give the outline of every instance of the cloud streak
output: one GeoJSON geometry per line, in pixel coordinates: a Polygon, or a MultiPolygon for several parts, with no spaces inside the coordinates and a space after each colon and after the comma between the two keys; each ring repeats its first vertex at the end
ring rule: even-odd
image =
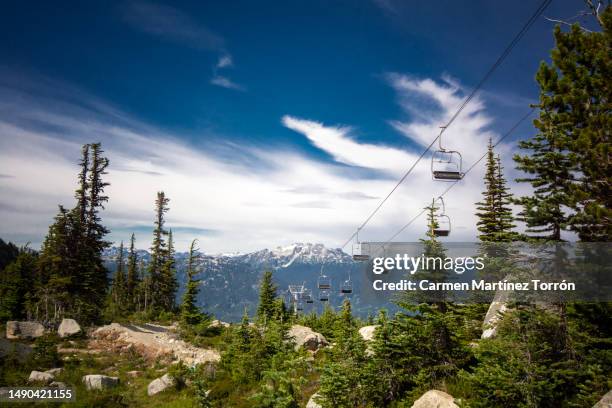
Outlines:
{"type": "Polygon", "coordinates": [[[218,51],[223,50],[225,46],[225,42],[223,38],[178,9],[167,5],[157,4],[145,1],[129,1],[123,5],[121,10],[124,21],[136,29],[151,35],[185,46],[200,50],[218,51]]]}

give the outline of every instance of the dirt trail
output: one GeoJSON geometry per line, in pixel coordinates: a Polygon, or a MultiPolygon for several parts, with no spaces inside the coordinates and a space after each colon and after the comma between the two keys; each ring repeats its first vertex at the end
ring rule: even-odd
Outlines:
{"type": "Polygon", "coordinates": [[[90,348],[117,348],[134,347],[136,351],[148,357],[155,358],[167,356],[171,356],[189,365],[211,362],[217,362],[221,359],[219,352],[213,349],[207,349],[196,347],[184,341],[177,339],[172,326],[163,326],[151,324],[138,324],[122,325],[117,323],[113,323],[96,329],[91,336],[90,348]]]}

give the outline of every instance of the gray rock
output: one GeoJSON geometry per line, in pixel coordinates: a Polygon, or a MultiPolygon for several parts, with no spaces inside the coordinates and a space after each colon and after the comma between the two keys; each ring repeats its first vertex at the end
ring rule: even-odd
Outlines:
{"type": "Polygon", "coordinates": [[[54,381],[49,384],[49,387],[60,388],[67,388],[66,384],[62,382],[61,382],[54,381]]]}
{"type": "Polygon", "coordinates": [[[315,332],[311,329],[307,327],[299,325],[293,325],[289,330],[288,335],[289,337],[295,339],[296,349],[303,347],[308,350],[312,350],[314,351],[326,346],[329,344],[328,342],[322,334],[315,332]]]}
{"type": "Polygon", "coordinates": [[[28,379],[29,384],[30,383],[34,383],[34,382],[47,384],[53,381],[54,377],[54,375],[46,372],[36,371],[32,371],[28,379]]]}
{"type": "Polygon", "coordinates": [[[316,400],[321,397],[320,396],[317,392],[310,397],[310,398],[306,406],[306,408],[322,408],[322,407],[316,400]]]}
{"type": "Polygon", "coordinates": [[[165,375],[152,381],[148,386],[147,390],[147,394],[150,396],[157,394],[175,386],[176,384],[175,379],[168,374],[165,375]]]}
{"type": "Polygon", "coordinates": [[[593,408],[612,408],[612,390],[611,390],[603,396],[601,400],[594,405],[593,408]]]}
{"type": "Polygon", "coordinates": [[[6,339],[27,339],[36,338],[40,337],[44,335],[44,326],[38,322],[22,321],[8,321],[6,325],[6,339]]]}
{"type": "Polygon", "coordinates": [[[81,328],[79,324],[73,319],[68,319],[64,318],[58,328],[58,335],[62,338],[77,334],[81,332],[81,328]]]}
{"type": "Polygon", "coordinates": [[[460,408],[454,402],[454,398],[450,395],[444,392],[437,390],[430,390],[425,393],[417,400],[416,400],[412,406],[412,408],[460,408]]]}
{"type": "Polygon", "coordinates": [[[116,387],[119,383],[119,377],[111,377],[103,375],[97,374],[93,375],[87,375],[82,378],[82,380],[85,384],[88,390],[99,390],[111,388],[116,387]]]}

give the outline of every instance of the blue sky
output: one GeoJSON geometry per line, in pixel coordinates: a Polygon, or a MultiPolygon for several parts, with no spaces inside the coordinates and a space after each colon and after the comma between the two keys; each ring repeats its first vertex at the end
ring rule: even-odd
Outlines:
{"type": "MultiPolygon", "coordinates": [[[[127,195],[110,202],[107,217],[114,240],[126,239],[130,230],[141,231],[149,222],[154,190],[169,189],[175,226],[183,243],[196,234],[211,251],[247,250],[307,239],[338,247],[392,185],[425,141],[433,139],[436,128],[480,78],[541,2],[463,1],[415,2],[379,0],[373,1],[209,2],[49,2],[4,4],[0,19],[0,145],[6,155],[0,169],[0,192],[17,197],[21,204],[0,200],[0,216],[5,217],[0,235],[18,241],[39,243],[58,203],[70,204],[78,144],[101,139],[109,152],[114,193],[127,195]],[[54,182],[53,188],[35,188],[37,169],[54,182]],[[217,204],[225,200],[242,203],[233,209],[217,204]],[[34,169],[19,169],[24,160],[32,162],[34,169]]],[[[452,143],[478,158],[489,136],[500,135],[538,99],[534,72],[553,46],[552,23],[541,17],[487,84],[452,136],[452,143]]],[[[386,216],[372,226],[369,239],[386,239],[410,212],[422,207],[413,193],[417,189],[421,201],[443,187],[424,178],[426,165],[417,180],[409,181],[386,216]]],[[[458,239],[474,239],[473,203],[478,197],[480,178],[477,173],[457,198],[458,239]]],[[[543,15],[558,18],[573,16],[583,7],[579,0],[555,0],[543,15]]],[[[534,134],[528,122],[501,148],[509,174],[514,140],[534,134]]],[[[416,228],[401,238],[416,239],[421,231],[416,228]]],[[[149,237],[144,234],[141,247],[146,247],[149,237]]]]}

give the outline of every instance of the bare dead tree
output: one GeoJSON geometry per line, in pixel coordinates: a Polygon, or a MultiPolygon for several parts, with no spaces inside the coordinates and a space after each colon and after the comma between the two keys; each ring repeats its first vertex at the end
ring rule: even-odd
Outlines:
{"type": "MultiPolygon", "coordinates": [[[[586,10],[579,11],[575,16],[565,19],[560,19],[552,18],[544,16],[545,19],[552,22],[564,25],[571,26],[578,20],[584,17],[590,16],[594,17],[598,24],[603,28],[603,21],[601,17],[601,13],[612,4],[610,0],[605,1],[603,0],[584,0],[587,8],[586,10]]],[[[586,28],[579,24],[580,29],[586,32],[591,33],[592,31],[586,28]]]]}

